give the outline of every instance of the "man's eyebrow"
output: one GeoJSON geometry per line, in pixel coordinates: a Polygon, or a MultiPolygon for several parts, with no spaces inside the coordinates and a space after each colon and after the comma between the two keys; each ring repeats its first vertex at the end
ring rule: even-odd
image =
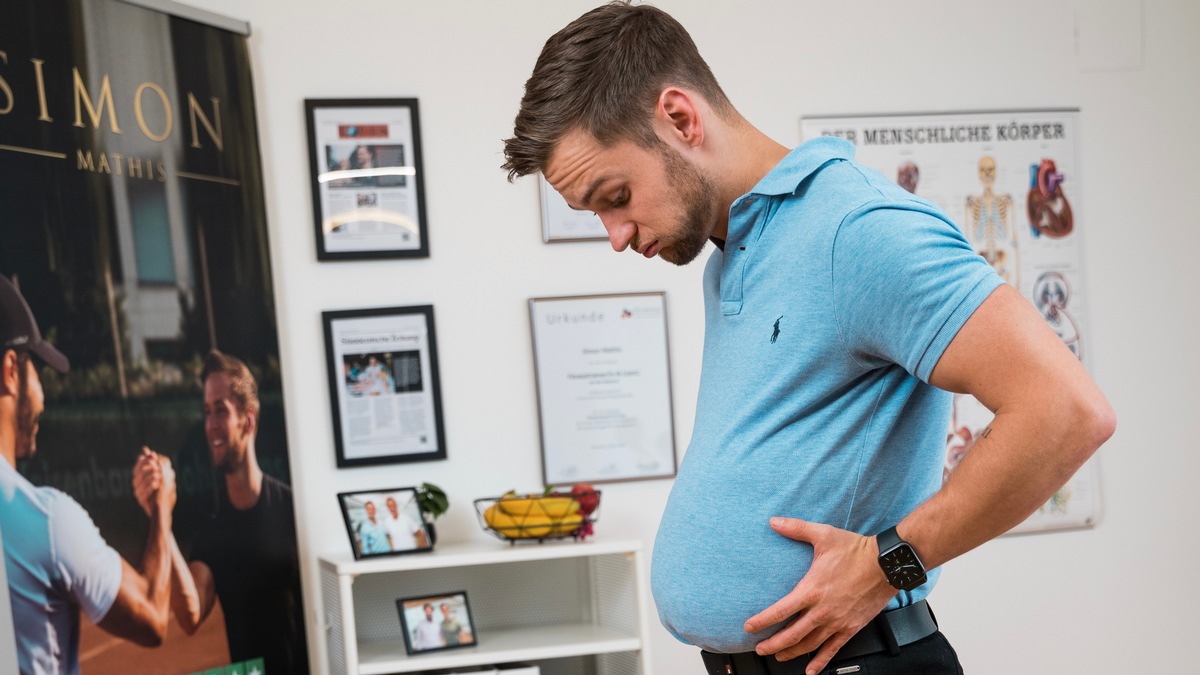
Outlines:
{"type": "Polygon", "coordinates": [[[582,208],[577,210],[590,210],[586,207],[591,204],[593,198],[598,189],[607,181],[611,178],[608,176],[600,176],[591,182],[581,200],[582,208]]]}

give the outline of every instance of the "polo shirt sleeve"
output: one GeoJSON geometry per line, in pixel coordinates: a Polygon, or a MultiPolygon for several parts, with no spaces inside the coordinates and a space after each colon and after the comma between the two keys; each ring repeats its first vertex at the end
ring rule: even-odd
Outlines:
{"type": "Polygon", "coordinates": [[[106,615],[119,593],[122,575],[122,567],[120,555],[106,543],[88,513],[73,498],[54,489],[50,494],[48,501],[50,533],[53,560],[63,588],[93,623],[99,623],[106,615]]]}
{"type": "Polygon", "coordinates": [[[831,258],[831,274],[835,319],[848,356],[866,369],[882,368],[894,362],[926,383],[940,357],[968,318],[1003,281],[972,247],[961,232],[936,209],[921,202],[899,203],[882,201],[868,204],[849,214],[838,229],[831,258]]]}

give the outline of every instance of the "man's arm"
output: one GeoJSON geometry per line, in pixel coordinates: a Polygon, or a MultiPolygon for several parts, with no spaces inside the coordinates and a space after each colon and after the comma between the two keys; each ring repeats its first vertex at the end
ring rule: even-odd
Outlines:
{"type": "MultiPolygon", "coordinates": [[[[216,593],[210,569],[202,562],[188,563],[183,556],[173,535],[169,534],[171,577],[170,606],[177,620],[188,635],[193,635],[210,613],[215,603],[216,593]]],[[[154,492],[162,482],[162,473],[158,460],[160,456],[144,446],[135,467],[132,482],[135,498],[145,512],[151,514],[154,492]]]]}
{"type": "MultiPolygon", "coordinates": [[[[1006,284],[997,288],[978,308],[947,347],[931,374],[931,383],[945,390],[971,394],[996,414],[991,425],[940,490],[897,525],[899,535],[914,547],[930,570],[1012,528],[1045,502],[1114,433],[1115,416],[1107,401],[1077,359],[1014,288],[1006,284]]],[[[813,675],[826,666],[836,652],[856,631],[883,609],[894,594],[877,562],[878,549],[874,538],[796,519],[774,518],[771,525],[779,534],[814,545],[814,563],[792,593],[746,622],[746,631],[759,631],[799,613],[799,618],[756,647],[760,654],[777,654],[783,660],[820,649],[806,671],[813,675]]]]}
{"type": "Polygon", "coordinates": [[[165,638],[169,617],[170,582],[171,574],[170,549],[172,515],[175,499],[175,478],[169,460],[161,458],[161,481],[150,503],[150,530],[140,573],[122,559],[122,577],[117,596],[98,626],[110,633],[148,647],[160,646],[165,638]]]}
{"type": "Polygon", "coordinates": [[[175,617],[188,635],[194,635],[215,606],[216,598],[215,586],[210,568],[203,562],[195,561],[187,563],[172,537],[172,564],[171,605],[175,617]]]}

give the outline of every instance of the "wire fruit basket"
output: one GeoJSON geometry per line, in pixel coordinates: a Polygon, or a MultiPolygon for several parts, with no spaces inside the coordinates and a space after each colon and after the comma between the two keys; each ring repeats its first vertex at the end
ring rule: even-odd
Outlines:
{"type": "Polygon", "coordinates": [[[514,545],[519,541],[536,541],[540,543],[546,540],[570,538],[580,540],[591,534],[591,525],[597,520],[600,491],[590,491],[577,498],[570,495],[522,495],[510,494],[499,497],[480,498],[474,501],[476,513],[481,526],[485,531],[502,540],[514,545]]]}

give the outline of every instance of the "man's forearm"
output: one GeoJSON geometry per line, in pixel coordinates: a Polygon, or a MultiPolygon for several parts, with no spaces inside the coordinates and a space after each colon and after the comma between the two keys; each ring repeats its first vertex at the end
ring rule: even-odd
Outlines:
{"type": "Polygon", "coordinates": [[[171,536],[170,545],[171,567],[171,609],[182,627],[189,635],[194,633],[203,619],[204,615],[201,598],[188,565],[181,552],[175,539],[171,536]]]}
{"type": "Polygon", "coordinates": [[[174,541],[171,533],[172,519],[170,511],[163,509],[157,509],[151,515],[150,531],[142,564],[142,574],[146,581],[146,600],[149,612],[148,618],[152,631],[161,639],[165,636],[169,619],[170,587],[171,572],[170,543],[174,541]]]}
{"type": "Polygon", "coordinates": [[[1060,396],[1015,410],[999,410],[993,421],[940,490],[899,524],[898,534],[913,545],[927,568],[936,567],[1015,527],[1049,499],[1111,435],[1114,424],[1112,412],[1098,390],[1087,388],[1073,396],[1060,396]]]}

